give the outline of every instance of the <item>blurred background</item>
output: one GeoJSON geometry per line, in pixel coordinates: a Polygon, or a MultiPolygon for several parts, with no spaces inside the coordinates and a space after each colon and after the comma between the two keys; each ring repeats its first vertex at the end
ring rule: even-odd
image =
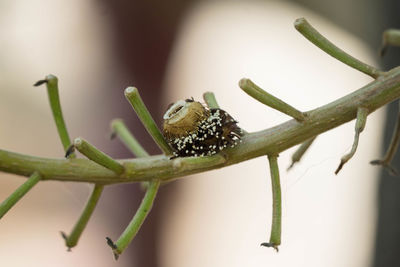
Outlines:
{"type": "MultiPolygon", "coordinates": [[[[203,92],[214,91],[221,107],[229,112],[248,131],[257,131],[285,121],[289,118],[252,100],[236,86],[241,77],[248,77],[274,95],[302,110],[309,110],[328,103],[365,85],[371,79],[333,59],[312,45],[293,28],[295,18],[305,17],[324,35],[344,50],[366,62],[386,69],[399,65],[400,49],[390,48],[385,58],[380,59],[377,55],[383,29],[400,27],[399,2],[394,0],[372,1],[328,1],[306,0],[280,1],[153,1],[100,1],[1,0],[0,8],[0,148],[22,153],[46,157],[62,157],[64,153],[57,135],[44,87],[33,88],[31,84],[51,73],[58,76],[62,107],[71,137],[82,136],[114,158],[132,157],[118,140],[111,141],[109,124],[112,119],[121,117],[151,154],[159,153],[123,95],[126,86],[136,86],[158,125],[169,102],[191,97],[200,100],[203,92]]],[[[164,186],[160,191],[152,211],[134,241],[116,263],[105,241],[105,235],[117,240],[135,212],[143,195],[138,185],[128,184],[107,187],[77,247],[68,252],[58,231],[69,232],[79,216],[92,186],[78,183],[41,182],[0,221],[0,264],[6,266],[139,266],[154,267],[231,266],[396,266],[400,266],[400,180],[367,163],[371,160],[381,157],[389,143],[397,111],[396,104],[368,116],[367,126],[361,137],[358,151],[337,177],[334,173],[341,156],[350,149],[354,133],[354,121],[318,137],[302,161],[289,172],[285,172],[294,149],[282,153],[279,159],[283,193],[283,236],[279,253],[258,245],[268,240],[271,217],[271,192],[267,159],[260,158],[219,170],[189,177],[164,186]]],[[[4,199],[26,179],[1,173],[0,200],[4,199]]]]}

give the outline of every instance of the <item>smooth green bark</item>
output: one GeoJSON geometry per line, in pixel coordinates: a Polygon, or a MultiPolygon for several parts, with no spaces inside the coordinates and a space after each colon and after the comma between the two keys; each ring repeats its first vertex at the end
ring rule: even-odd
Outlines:
{"type": "Polygon", "coordinates": [[[271,247],[278,251],[278,247],[281,243],[281,220],[282,216],[281,203],[281,190],[279,170],[277,159],[279,157],[276,155],[269,155],[268,158],[269,162],[272,190],[273,201],[272,204],[272,222],[271,229],[270,238],[269,242],[260,244],[263,246],[271,247]]]}
{"type": "Polygon", "coordinates": [[[141,145],[131,133],[121,119],[116,119],[111,122],[111,128],[112,128],[114,132],[130,151],[137,157],[145,157],[149,156],[149,155],[141,145]]]}
{"type": "Polygon", "coordinates": [[[298,18],[294,24],[296,29],[305,37],[311,42],[317,46],[322,50],[333,57],[347,65],[364,73],[372,77],[373,78],[377,78],[384,73],[374,67],[367,64],[355,58],[342,50],[335,45],[322,35],[314,28],[303,18],[298,18]]]}
{"type": "Polygon", "coordinates": [[[122,174],[124,171],[124,167],[120,163],[109,156],[103,152],[99,150],[94,146],[82,138],[76,138],[73,145],[74,147],[75,148],[89,159],[98,164],[110,170],[111,170],[117,174],[122,174]]]}
{"type": "Polygon", "coordinates": [[[36,157],[0,150],[0,171],[29,176],[35,171],[39,171],[45,180],[52,180],[73,181],[108,184],[149,181],[156,177],[164,181],[172,180],[187,175],[215,169],[234,164],[264,155],[278,153],[303,142],[314,136],[318,135],[356,118],[358,107],[362,106],[368,109],[370,113],[400,97],[400,68],[395,68],[384,75],[352,93],[319,108],[307,112],[307,121],[300,123],[294,119],[268,129],[248,134],[242,137],[242,143],[233,148],[226,149],[223,153],[209,157],[189,158],[178,158],[171,160],[166,156],[160,155],[143,158],[124,160],[118,160],[127,170],[121,175],[117,175],[111,171],[103,168],[86,159],[53,159],[36,157]]]}
{"type": "Polygon", "coordinates": [[[133,87],[129,87],[125,89],[125,96],[132,106],[137,114],[139,118],[148,132],[159,147],[166,155],[172,154],[172,150],[164,138],[147,108],[146,107],[141,98],[137,88],[133,87]]]}
{"type": "Polygon", "coordinates": [[[107,243],[112,247],[114,254],[116,260],[119,256],[125,250],[132,240],[136,235],[148,214],[151,210],[152,206],[160,185],[160,179],[151,181],[144,197],[137,211],[128,226],[115,243],[109,238],[107,238],[107,243]]]}
{"type": "Polygon", "coordinates": [[[203,94],[203,98],[207,105],[210,109],[214,109],[219,108],[219,106],[217,102],[216,98],[213,92],[206,92],[203,94]]]}
{"type": "Polygon", "coordinates": [[[71,248],[77,245],[81,235],[85,228],[97,204],[102,192],[105,186],[101,185],[95,185],[89,198],[80,217],[74,226],[71,232],[68,236],[65,233],[61,232],[61,234],[65,241],[66,246],[70,249],[71,248]]]}

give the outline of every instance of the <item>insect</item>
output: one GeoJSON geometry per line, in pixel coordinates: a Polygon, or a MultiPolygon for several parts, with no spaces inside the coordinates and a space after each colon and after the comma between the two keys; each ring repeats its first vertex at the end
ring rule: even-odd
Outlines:
{"type": "Polygon", "coordinates": [[[213,155],[226,148],[236,146],[241,140],[243,133],[242,129],[237,126],[237,121],[232,118],[226,111],[218,108],[209,108],[193,99],[180,100],[170,105],[163,117],[164,121],[163,126],[163,134],[169,144],[174,149],[173,153],[174,157],[188,157],[192,156],[197,157],[213,155]]]}

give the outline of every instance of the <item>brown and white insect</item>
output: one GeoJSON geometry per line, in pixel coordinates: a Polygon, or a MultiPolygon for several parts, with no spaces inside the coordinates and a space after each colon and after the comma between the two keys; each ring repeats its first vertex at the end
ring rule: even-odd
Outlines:
{"type": "Polygon", "coordinates": [[[227,147],[233,147],[241,141],[242,132],[241,128],[237,126],[237,122],[225,111],[218,108],[214,109],[210,109],[199,102],[189,99],[184,100],[180,100],[170,105],[163,117],[164,121],[163,126],[163,133],[169,144],[173,148],[175,157],[206,156],[215,154],[227,147]]]}

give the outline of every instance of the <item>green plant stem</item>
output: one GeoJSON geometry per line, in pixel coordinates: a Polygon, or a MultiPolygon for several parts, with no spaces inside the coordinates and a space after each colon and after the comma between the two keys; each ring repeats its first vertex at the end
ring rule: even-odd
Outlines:
{"type": "Polygon", "coordinates": [[[6,199],[0,204],[0,219],[21,199],[27,192],[31,190],[33,186],[34,186],[38,183],[41,178],[41,177],[38,172],[34,172],[23,184],[19,187],[6,199]]]}
{"type": "Polygon", "coordinates": [[[203,94],[203,98],[207,105],[210,109],[214,109],[219,108],[217,101],[213,92],[206,92],[203,94]]]}
{"type": "Polygon", "coordinates": [[[244,78],[239,81],[239,86],[242,90],[255,99],[264,104],[270,107],[290,116],[299,121],[305,121],[305,115],[300,111],[289,105],[283,101],[266,92],[255,84],[249,79],[244,78]]]}
{"type": "Polygon", "coordinates": [[[342,157],[339,165],[335,173],[336,175],[340,171],[345,163],[352,158],[356,151],[358,145],[359,137],[360,133],[364,130],[366,123],[367,117],[369,113],[368,109],[363,107],[359,107],[357,111],[356,125],[355,128],[355,135],[351,151],[347,154],[342,157]]]}
{"type": "MultiPolygon", "coordinates": [[[[78,242],[97,204],[103,190],[104,185],[100,184],[95,184],[90,196],[80,217],[71,232],[68,236],[62,231],[61,234],[65,241],[68,250],[77,245],[78,242]]],[[[113,171],[117,174],[121,174],[124,170],[124,167],[119,163],[104,153],[100,151],[95,147],[82,138],[76,138],[72,148],[75,148],[79,151],[89,159],[106,168],[113,171]]],[[[66,152],[69,153],[70,149],[66,152]]]]}
{"type": "Polygon", "coordinates": [[[282,214],[281,207],[281,189],[279,173],[279,169],[277,159],[278,155],[269,155],[268,157],[270,169],[272,188],[273,203],[272,222],[270,237],[269,242],[263,243],[260,245],[268,247],[273,247],[278,252],[278,247],[281,243],[281,218],[282,214]]]}
{"type": "Polygon", "coordinates": [[[347,65],[364,73],[370,76],[375,79],[384,74],[385,73],[359,60],[348,54],[329,41],[307,22],[307,20],[303,18],[300,18],[295,21],[294,25],[297,30],[305,37],[315,45],[321,49],[328,54],[347,65]]]}
{"type": "Polygon", "coordinates": [[[121,119],[114,119],[111,123],[111,127],[114,133],[118,134],[117,135],[120,139],[129,149],[136,157],[145,157],[150,156],[131,133],[121,119]]]}
{"type": "Polygon", "coordinates": [[[110,184],[149,181],[156,177],[164,181],[169,181],[184,176],[224,167],[268,154],[277,154],[287,149],[356,118],[357,110],[360,106],[367,108],[370,113],[400,97],[400,68],[395,68],[383,76],[373,81],[360,89],[326,105],[307,112],[307,120],[303,123],[299,123],[295,120],[291,120],[268,129],[247,134],[241,138],[243,142],[233,148],[226,149],[223,153],[208,157],[189,158],[178,158],[171,160],[163,155],[117,161],[125,166],[125,172],[119,175],[86,159],[54,159],[38,157],[0,150],[0,171],[29,176],[35,171],[39,172],[44,180],[74,181],[104,184],[110,184]]]}
{"type": "MultiPolygon", "coordinates": [[[[161,181],[157,179],[151,182],[142,182],[142,188],[146,189],[146,193],[138,210],[129,224],[118,240],[114,245],[110,238],[106,238],[108,243],[113,249],[115,259],[118,259],[119,256],[131,242],[139,230],[147,215],[150,211],[155,197],[160,185],[161,181]]],[[[111,126],[113,130],[117,135],[131,151],[137,158],[144,157],[148,157],[149,155],[135,138],[130,132],[125,125],[122,120],[117,119],[112,121],[111,126]]]]}
{"type": "Polygon", "coordinates": [[[117,161],[112,158],[99,150],[95,147],[82,138],[76,138],[73,145],[74,147],[75,148],[89,159],[106,168],[113,171],[114,172],[119,175],[123,173],[124,171],[124,166],[117,161]]]}
{"type": "Polygon", "coordinates": [[[395,129],[392,135],[391,141],[388,149],[386,152],[385,156],[380,160],[374,160],[370,162],[373,165],[380,165],[387,169],[390,173],[392,175],[398,175],[398,173],[396,169],[392,167],[390,163],[391,163],[396,152],[397,151],[400,140],[400,102],[398,102],[399,110],[397,115],[397,119],[395,129]]]}
{"type": "MultiPolygon", "coordinates": [[[[35,86],[38,86],[46,82],[48,96],[50,105],[53,115],[57,130],[65,152],[71,146],[71,142],[66,126],[63,116],[59,97],[58,82],[58,78],[52,74],[46,76],[45,80],[41,80],[36,83],[35,86]]],[[[69,158],[73,158],[76,156],[72,153],[69,158]]]]}
{"type": "Polygon", "coordinates": [[[317,136],[314,137],[309,139],[302,143],[298,149],[295,152],[292,156],[292,162],[290,166],[289,165],[288,170],[292,168],[293,167],[295,163],[299,162],[305,153],[309,148],[316,138],[317,136]]]}
{"type": "Polygon", "coordinates": [[[137,211],[128,226],[115,243],[109,238],[107,238],[107,242],[112,248],[114,253],[115,259],[118,259],[119,255],[123,253],[123,252],[130,243],[137,233],[151,209],[160,185],[160,180],[157,179],[150,182],[150,184],[144,197],[137,211]]]}
{"type": "Polygon", "coordinates": [[[159,147],[166,155],[172,155],[172,150],[164,138],[142,100],[140,96],[137,88],[133,87],[129,87],[125,89],[125,95],[137,114],[139,118],[148,132],[159,147]]]}
{"type": "MultiPolygon", "coordinates": [[[[136,139],[129,130],[121,119],[114,119],[111,123],[111,127],[113,131],[125,145],[137,158],[150,156],[149,155],[136,139]]],[[[142,181],[141,186],[142,189],[146,189],[148,186],[148,182],[143,182],[142,181]]]]}
{"type": "Polygon", "coordinates": [[[71,232],[68,236],[63,232],[61,232],[62,237],[65,239],[65,243],[69,250],[77,245],[81,235],[85,228],[97,204],[103,190],[104,186],[102,185],[95,185],[89,198],[79,219],[76,223],[71,232]]]}
{"type": "Polygon", "coordinates": [[[398,29],[389,29],[385,31],[384,32],[382,38],[382,45],[380,51],[380,55],[382,56],[386,53],[388,46],[400,46],[400,30],[398,29]]]}

